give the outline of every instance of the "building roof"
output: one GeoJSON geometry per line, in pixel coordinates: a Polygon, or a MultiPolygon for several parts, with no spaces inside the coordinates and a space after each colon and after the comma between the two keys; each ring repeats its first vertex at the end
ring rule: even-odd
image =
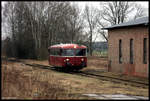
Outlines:
{"type": "Polygon", "coordinates": [[[56,44],[58,45],[53,45],[49,47],[48,48],[48,49],[53,48],[63,48],[67,49],[72,48],[87,48],[87,47],[83,45],[73,44],[56,44]]]}
{"type": "Polygon", "coordinates": [[[108,29],[117,28],[130,26],[141,25],[148,25],[149,23],[149,17],[142,17],[140,18],[139,18],[135,20],[130,21],[123,23],[115,25],[113,25],[109,27],[103,28],[104,29],[108,29]]]}

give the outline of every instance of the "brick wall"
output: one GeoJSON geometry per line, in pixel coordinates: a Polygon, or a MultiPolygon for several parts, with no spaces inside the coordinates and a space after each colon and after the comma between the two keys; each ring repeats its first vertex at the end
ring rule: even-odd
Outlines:
{"type": "Polygon", "coordinates": [[[144,64],[143,61],[143,40],[144,38],[148,38],[149,33],[148,28],[148,26],[136,26],[132,27],[128,27],[113,29],[109,29],[108,32],[109,33],[108,38],[108,53],[109,63],[108,70],[114,72],[119,72],[125,74],[131,75],[144,77],[148,77],[149,61],[149,38],[147,41],[147,64],[144,64]],[[130,64],[130,41],[131,37],[133,40],[133,53],[134,63],[132,64],[130,64]],[[123,58],[122,64],[119,64],[119,39],[123,40],[122,41],[122,60],[123,58]]]}

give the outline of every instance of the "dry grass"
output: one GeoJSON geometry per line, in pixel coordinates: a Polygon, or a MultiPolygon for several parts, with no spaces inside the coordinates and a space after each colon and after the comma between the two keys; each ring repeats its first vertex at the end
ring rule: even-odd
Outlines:
{"type": "Polygon", "coordinates": [[[51,74],[46,74],[43,72],[34,70],[30,67],[22,65],[21,63],[17,63],[7,62],[7,65],[3,60],[2,71],[2,97],[4,98],[11,97],[9,98],[14,98],[14,97],[18,99],[68,99],[75,98],[68,94],[69,92],[61,85],[59,85],[59,80],[55,79],[53,75],[51,74]]]}
{"type": "Polygon", "coordinates": [[[103,70],[107,70],[107,67],[108,63],[107,58],[102,58],[94,56],[90,57],[92,56],[88,56],[87,63],[87,67],[82,70],[87,71],[95,71],[95,72],[103,70]]]}
{"type": "Polygon", "coordinates": [[[55,73],[55,77],[59,79],[61,79],[63,76],[62,83],[63,84],[64,84],[67,90],[68,89],[69,89],[71,93],[83,94],[87,93],[91,93],[106,94],[124,94],[135,95],[146,96],[150,95],[148,93],[148,87],[147,89],[145,88],[135,87],[128,85],[119,84],[108,81],[105,81],[92,78],[76,75],[61,73],[55,73]]]}
{"type": "MultiPolygon", "coordinates": [[[[81,94],[89,93],[108,94],[127,94],[132,95],[149,96],[148,89],[136,87],[133,87],[129,85],[124,85],[96,79],[77,75],[73,75],[68,73],[58,72],[47,69],[41,69],[39,68],[35,69],[32,67],[25,65],[24,64],[15,62],[16,63],[10,62],[6,63],[5,61],[2,61],[2,97],[17,97],[17,99],[94,99],[81,96],[81,94]]],[[[96,70],[104,68],[106,68],[107,63],[107,59],[98,58],[94,57],[89,57],[88,60],[89,65],[88,66],[85,70],[90,70],[94,69],[96,70]]],[[[31,63],[41,64],[44,65],[48,65],[48,61],[46,61],[25,60],[26,62],[31,63]]]]}

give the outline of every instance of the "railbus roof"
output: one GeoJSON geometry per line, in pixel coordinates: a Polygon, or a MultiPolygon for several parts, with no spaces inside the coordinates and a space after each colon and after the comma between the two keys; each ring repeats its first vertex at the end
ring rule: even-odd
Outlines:
{"type": "Polygon", "coordinates": [[[55,45],[49,46],[48,49],[53,48],[57,48],[70,49],[74,48],[74,49],[78,48],[76,49],[80,48],[79,49],[83,48],[81,49],[86,48],[87,48],[87,47],[83,45],[73,44],[57,44],[55,45]]]}

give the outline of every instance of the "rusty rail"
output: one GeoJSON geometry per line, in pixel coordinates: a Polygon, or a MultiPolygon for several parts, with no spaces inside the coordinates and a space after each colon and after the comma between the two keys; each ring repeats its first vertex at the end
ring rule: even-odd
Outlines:
{"type": "Polygon", "coordinates": [[[109,81],[117,83],[122,83],[126,85],[128,85],[128,84],[133,86],[146,88],[149,87],[149,84],[147,83],[135,81],[124,79],[107,76],[105,76],[98,74],[100,75],[95,74],[82,71],[77,73],[76,74],[80,75],[94,78],[102,80],[109,81]]]}

